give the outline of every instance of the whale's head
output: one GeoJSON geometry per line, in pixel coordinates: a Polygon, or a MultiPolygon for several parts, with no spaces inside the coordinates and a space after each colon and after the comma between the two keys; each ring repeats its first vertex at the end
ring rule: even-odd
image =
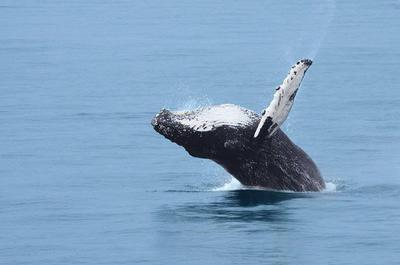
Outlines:
{"type": "Polygon", "coordinates": [[[224,105],[209,106],[189,111],[171,111],[163,108],[153,119],[151,123],[154,129],[159,133],[171,141],[185,148],[192,156],[217,160],[220,157],[225,157],[233,149],[239,149],[245,146],[244,139],[250,139],[260,118],[256,113],[233,104],[222,104],[224,105]]]}

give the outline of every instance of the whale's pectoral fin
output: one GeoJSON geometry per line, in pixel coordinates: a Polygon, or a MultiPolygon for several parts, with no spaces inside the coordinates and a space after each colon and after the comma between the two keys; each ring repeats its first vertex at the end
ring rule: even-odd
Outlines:
{"type": "Polygon", "coordinates": [[[268,107],[262,112],[262,117],[254,135],[254,138],[258,137],[260,134],[269,137],[273,136],[276,131],[283,123],[286,119],[293,105],[295,97],[299,88],[305,73],[312,63],[312,60],[304,59],[299,61],[292,67],[287,76],[281,85],[277,87],[273,99],[270,103],[268,107]]]}

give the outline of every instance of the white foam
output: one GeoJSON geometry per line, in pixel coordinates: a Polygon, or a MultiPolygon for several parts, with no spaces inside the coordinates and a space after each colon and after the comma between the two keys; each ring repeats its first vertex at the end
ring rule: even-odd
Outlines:
{"type": "Polygon", "coordinates": [[[326,182],[325,185],[325,189],[321,192],[335,192],[337,191],[336,187],[337,189],[337,185],[335,183],[331,182],[326,182]]]}
{"type": "MultiPolygon", "coordinates": [[[[260,187],[249,187],[242,184],[236,179],[232,176],[231,179],[224,183],[222,186],[218,187],[212,189],[212,191],[225,191],[246,190],[262,190],[273,191],[282,192],[293,193],[293,191],[285,190],[275,190],[267,189],[260,187]]],[[[335,183],[331,182],[326,182],[325,184],[326,186],[324,190],[321,192],[326,193],[332,193],[337,191],[337,186],[335,183]]]]}
{"type": "Polygon", "coordinates": [[[236,179],[232,177],[230,180],[225,183],[224,184],[223,186],[212,189],[214,191],[227,191],[240,190],[245,189],[247,188],[243,185],[236,179]]]}

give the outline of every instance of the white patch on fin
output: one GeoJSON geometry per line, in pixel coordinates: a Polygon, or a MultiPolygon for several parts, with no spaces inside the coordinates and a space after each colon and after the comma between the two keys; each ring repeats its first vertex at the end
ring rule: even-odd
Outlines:
{"type": "Polygon", "coordinates": [[[308,59],[304,59],[299,61],[294,65],[293,65],[288,74],[281,85],[277,88],[275,93],[273,99],[269,105],[264,111],[260,122],[255,132],[254,137],[255,139],[259,134],[264,125],[267,127],[263,128],[267,131],[267,137],[271,137],[276,131],[283,123],[286,119],[293,105],[295,96],[307,69],[312,65],[312,61],[308,59]]]}

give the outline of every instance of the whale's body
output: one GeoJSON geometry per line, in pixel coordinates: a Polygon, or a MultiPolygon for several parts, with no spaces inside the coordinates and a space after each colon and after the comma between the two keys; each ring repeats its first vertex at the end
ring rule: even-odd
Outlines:
{"type": "Polygon", "coordinates": [[[155,130],[173,142],[184,147],[190,155],[195,157],[211,159],[223,167],[232,175],[244,185],[261,187],[274,190],[307,191],[319,191],[325,188],[325,184],[317,167],[310,157],[299,147],[293,143],[279,127],[286,118],[292,106],[295,96],[306,71],[311,64],[310,60],[301,60],[292,69],[282,85],[278,87],[273,100],[261,116],[252,111],[236,105],[230,104],[203,107],[193,111],[179,111],[174,112],[164,109],[153,118],[152,123],[155,130]]]}

